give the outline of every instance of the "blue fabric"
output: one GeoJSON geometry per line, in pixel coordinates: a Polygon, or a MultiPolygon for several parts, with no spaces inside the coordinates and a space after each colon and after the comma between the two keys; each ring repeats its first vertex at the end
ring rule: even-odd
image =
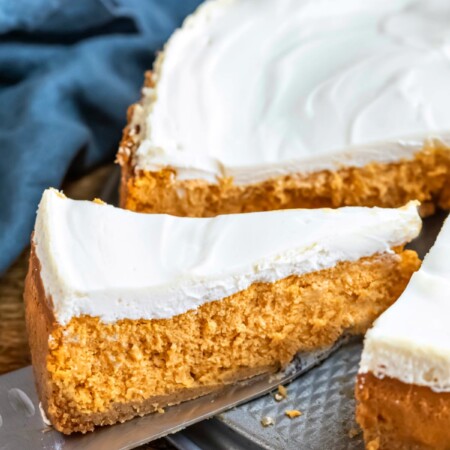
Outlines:
{"type": "Polygon", "coordinates": [[[50,186],[59,187],[67,174],[78,176],[100,164],[113,160],[125,121],[127,107],[138,99],[144,71],[150,67],[154,55],[186,15],[194,10],[201,0],[0,0],[0,273],[6,269],[28,243],[35,219],[35,212],[43,190],[50,186]]]}

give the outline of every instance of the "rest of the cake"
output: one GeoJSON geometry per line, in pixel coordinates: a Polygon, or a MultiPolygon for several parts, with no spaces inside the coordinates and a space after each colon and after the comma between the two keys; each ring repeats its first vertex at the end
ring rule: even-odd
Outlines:
{"type": "Polygon", "coordinates": [[[431,213],[435,205],[450,208],[450,114],[450,68],[448,64],[448,24],[443,18],[450,15],[450,3],[446,0],[249,0],[213,0],[205,2],[171,37],[147,78],[142,100],[131,108],[118,159],[122,166],[121,205],[129,209],[146,212],[161,212],[184,216],[213,216],[219,214],[304,207],[309,208],[355,205],[395,207],[417,199],[423,203],[423,213],[431,213]]]}
{"type": "Polygon", "coordinates": [[[307,351],[330,345],[344,333],[363,333],[374,319],[397,299],[420,263],[415,252],[403,249],[403,245],[417,236],[422,225],[415,202],[399,209],[357,208],[279,211],[221,216],[214,218],[182,218],[165,215],[140,214],[97,203],[69,200],[56,191],[48,190],[44,194],[38,210],[25,293],[27,324],[37,387],[46,414],[56,428],[65,433],[90,431],[97,425],[112,424],[199,396],[239,380],[267,371],[274,371],[287,364],[298,351],[307,351]]]}
{"type": "Polygon", "coordinates": [[[407,288],[398,301],[376,321],[373,328],[367,333],[356,388],[356,396],[358,400],[357,418],[364,431],[366,448],[372,450],[450,450],[450,251],[450,222],[448,218],[432,249],[426,257],[419,271],[414,274],[407,288]]]}

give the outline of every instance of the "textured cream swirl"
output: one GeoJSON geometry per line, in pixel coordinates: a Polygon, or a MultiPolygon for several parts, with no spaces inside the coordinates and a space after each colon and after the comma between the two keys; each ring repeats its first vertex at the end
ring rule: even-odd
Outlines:
{"type": "Polygon", "coordinates": [[[397,379],[405,383],[427,386],[438,392],[450,392],[450,328],[449,324],[450,312],[450,220],[447,219],[433,247],[425,258],[420,270],[414,274],[408,286],[398,301],[375,322],[374,326],[366,335],[364,349],[360,369],[361,373],[371,372],[380,378],[387,376],[397,379]]]}
{"type": "Polygon", "coordinates": [[[389,162],[411,157],[423,144],[425,138],[437,137],[449,142],[450,126],[450,26],[450,2],[443,0],[211,0],[201,6],[169,40],[155,71],[156,89],[145,89],[143,104],[136,109],[133,123],[139,123],[141,142],[136,155],[137,168],[155,170],[168,166],[176,168],[180,178],[202,178],[213,181],[218,177],[233,176],[236,183],[249,183],[292,172],[304,173],[343,166],[361,166],[372,161],[389,162]]]}
{"type": "Polygon", "coordinates": [[[59,322],[66,323],[72,317],[85,314],[98,317],[107,322],[123,319],[143,319],[166,318],[194,309],[207,302],[218,300],[245,289],[255,282],[272,282],[296,274],[301,274],[332,267],[341,261],[354,261],[377,253],[390,252],[392,247],[408,242],[418,235],[422,224],[414,202],[404,208],[392,209],[350,207],[341,209],[293,210],[218,216],[214,218],[182,218],[165,215],[141,214],[91,202],[68,200],[49,190],[44,193],[38,210],[34,238],[37,255],[41,264],[41,275],[46,293],[53,301],[55,316],[59,322]]]}

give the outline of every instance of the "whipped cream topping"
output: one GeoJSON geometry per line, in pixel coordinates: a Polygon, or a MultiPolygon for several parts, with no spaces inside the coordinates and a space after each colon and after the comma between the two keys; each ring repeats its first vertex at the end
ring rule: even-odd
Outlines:
{"type": "Polygon", "coordinates": [[[235,184],[247,184],[290,173],[306,173],[345,166],[361,166],[374,161],[386,163],[412,158],[427,139],[436,138],[450,143],[450,62],[450,1],[440,0],[211,0],[199,7],[170,38],[154,69],[155,89],[145,88],[142,104],[136,107],[132,123],[139,124],[139,145],[135,158],[136,168],[153,171],[169,166],[175,168],[180,179],[199,178],[214,182],[220,177],[233,177],[235,184]]]}
{"type": "Polygon", "coordinates": [[[406,383],[429,387],[436,392],[450,392],[450,328],[448,324],[450,313],[450,220],[447,219],[433,247],[425,258],[420,270],[413,275],[409,284],[399,300],[378,319],[366,335],[364,349],[359,373],[370,372],[380,378],[388,376],[406,383]]]}
{"type": "Polygon", "coordinates": [[[331,267],[342,261],[354,261],[377,253],[390,252],[391,248],[408,242],[418,235],[422,224],[415,201],[400,209],[348,207],[339,209],[291,210],[218,216],[214,218],[183,218],[166,215],[141,214],[91,202],[68,200],[56,191],[46,190],[38,209],[34,238],[37,256],[41,265],[41,274],[46,294],[52,298],[56,320],[63,324],[75,316],[85,315],[96,316],[107,322],[123,319],[151,319],[168,318],[196,308],[205,303],[223,298],[246,289],[254,282],[272,282],[295,274],[299,275],[331,267]]]}

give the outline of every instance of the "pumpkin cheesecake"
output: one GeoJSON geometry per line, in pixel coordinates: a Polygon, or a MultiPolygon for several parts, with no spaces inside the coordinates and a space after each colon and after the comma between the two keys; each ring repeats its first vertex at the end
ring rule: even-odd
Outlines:
{"type": "Polygon", "coordinates": [[[362,334],[379,315],[399,297],[420,262],[415,252],[402,248],[419,234],[421,223],[415,202],[398,209],[351,207],[338,209],[290,210],[219,216],[212,218],[183,218],[166,215],[136,213],[93,202],[69,200],[56,190],[46,190],[43,195],[37,215],[25,293],[26,317],[36,382],[43,409],[53,425],[62,433],[87,432],[96,426],[121,422],[217,390],[228,384],[265,372],[278,370],[290,362],[297,352],[317,349],[332,345],[342,334],[362,334]]]}
{"type": "Polygon", "coordinates": [[[357,419],[363,429],[367,450],[449,450],[450,445],[450,329],[448,322],[450,315],[450,221],[447,219],[433,247],[425,258],[420,270],[413,275],[409,284],[399,300],[376,321],[372,329],[367,333],[356,387],[357,407],[357,419]]]}
{"type": "Polygon", "coordinates": [[[135,211],[165,213],[183,216],[213,216],[219,214],[293,208],[338,207],[348,205],[398,207],[413,199],[422,201],[422,214],[431,214],[436,206],[450,208],[450,67],[448,63],[448,25],[444,18],[450,15],[450,3],[446,0],[276,0],[211,0],[201,5],[170,38],[146,79],[141,101],[131,107],[118,158],[122,168],[121,206],[135,211]]]}

